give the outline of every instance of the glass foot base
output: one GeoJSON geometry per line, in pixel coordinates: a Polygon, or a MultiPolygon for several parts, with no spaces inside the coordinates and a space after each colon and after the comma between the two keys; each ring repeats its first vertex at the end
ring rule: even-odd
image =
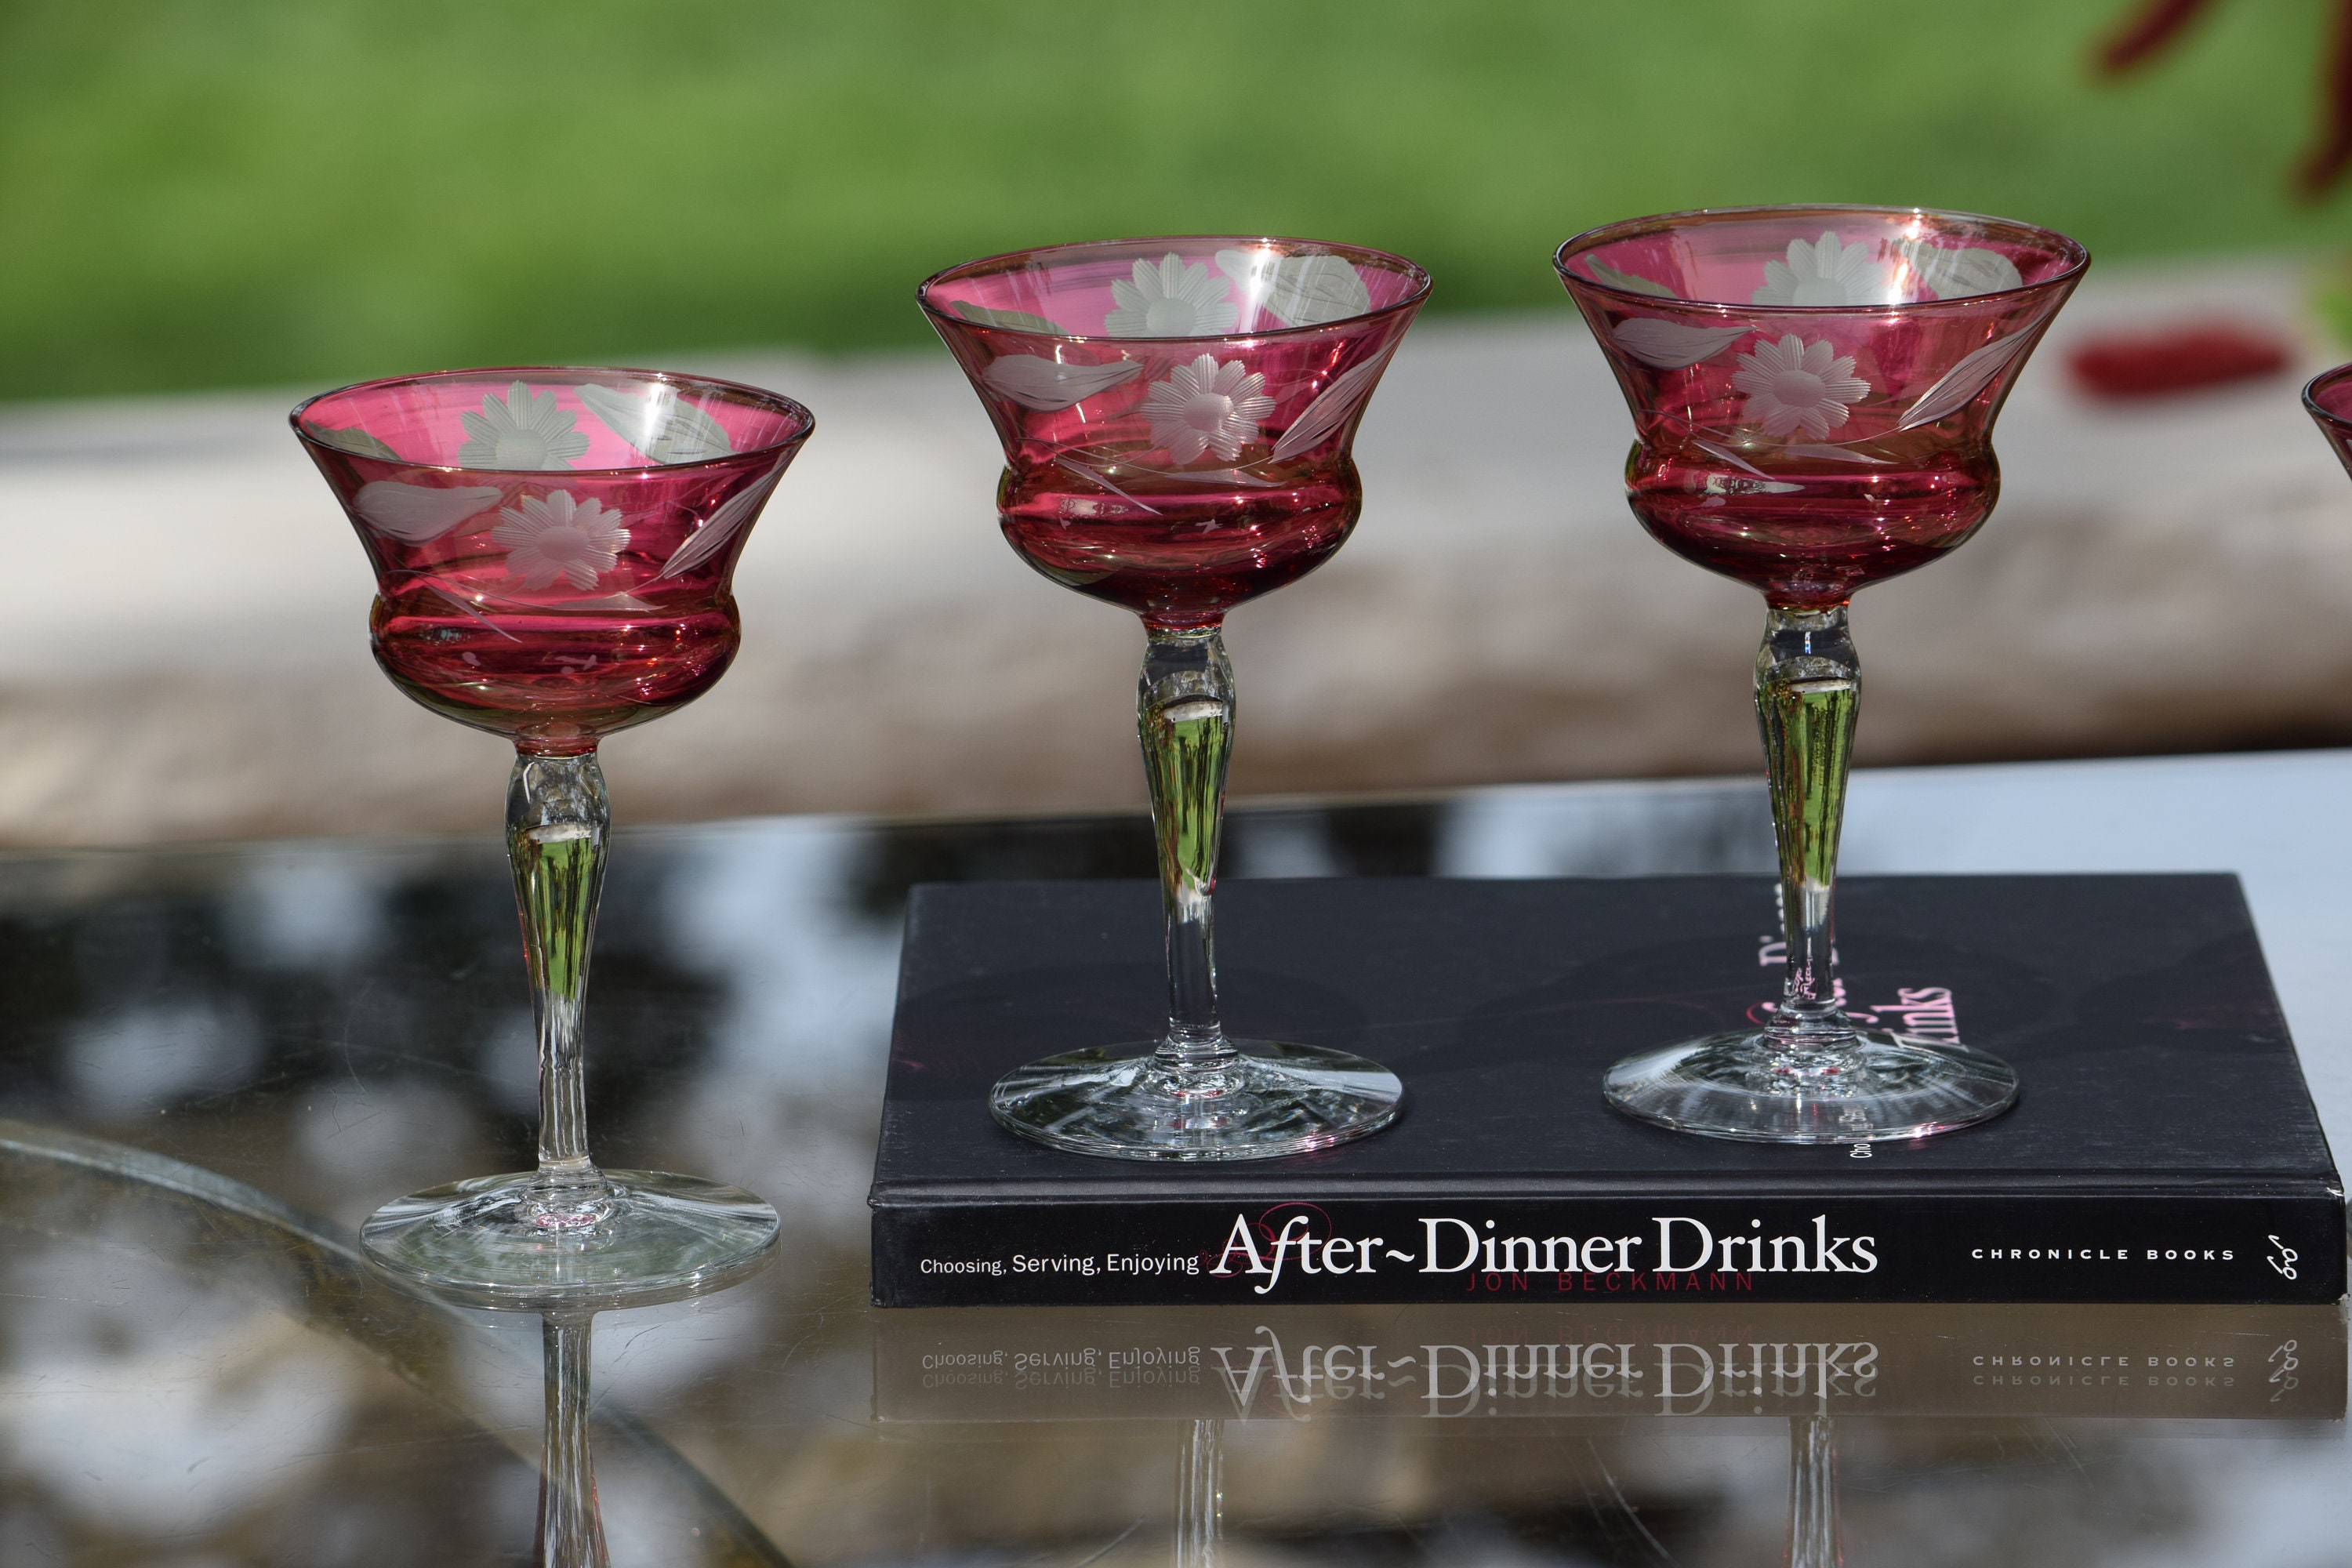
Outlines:
{"type": "Polygon", "coordinates": [[[1709,1036],[1629,1057],[1614,1065],[1603,1078],[1604,1098],[1617,1110],[1676,1131],[1741,1141],[1808,1144],[1910,1140],[1963,1128],[1998,1115],[2014,1104],[2020,1089],[2014,1070],[1997,1058],[1958,1044],[1880,1030],[1859,1030],[1847,1048],[1790,1056],[1774,1051],[1760,1030],[1709,1036]]]}
{"type": "Polygon", "coordinates": [[[443,1299],[479,1307],[540,1310],[642,1304],[717,1289],[765,1264],[779,1234],[776,1210],[747,1192],[694,1177],[663,1173],[604,1171],[604,1188],[583,1202],[567,1196],[561,1207],[551,1205],[539,1175],[530,1173],[470,1179],[418,1192],[380,1208],[362,1228],[362,1242],[372,1260],[401,1280],[443,1299]]]}
{"type": "Polygon", "coordinates": [[[1003,1078],[991,1091],[991,1110],[998,1121],[1020,1135],[1084,1155],[1139,1160],[1214,1161],[1265,1159],[1301,1153],[1360,1138],[1388,1126],[1400,1112],[1403,1087],[1392,1072],[1368,1059],[1328,1048],[1284,1042],[1234,1040],[1234,1056],[1178,1077],[1155,1058],[1155,1043],[1139,1043],[1066,1053],[1027,1064],[1003,1078]]]}

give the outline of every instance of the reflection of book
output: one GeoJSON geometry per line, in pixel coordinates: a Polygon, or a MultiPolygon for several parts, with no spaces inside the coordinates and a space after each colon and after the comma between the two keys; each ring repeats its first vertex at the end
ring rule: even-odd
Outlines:
{"type": "Polygon", "coordinates": [[[989,1121],[984,1093],[1003,1071],[1047,1053],[1149,1037],[1160,1026],[1159,906],[1152,889],[1126,883],[984,884],[919,889],[910,913],[874,1202],[875,1298],[884,1305],[1417,1301],[1621,1304],[1899,1300],[2334,1301],[2344,1293],[2344,1198],[2233,878],[2217,876],[1851,878],[1840,889],[1845,993],[1885,1023],[1966,1039],[2011,1058],[2026,1084],[2021,1107],[1988,1126],[1916,1143],[1790,1149],[1680,1137],[1613,1115],[1597,1092],[1606,1065],[1634,1049],[1760,1016],[1780,985],[1769,879],[1728,877],[1498,882],[1426,880],[1236,883],[1221,894],[1230,1028],[1358,1050],[1400,1073],[1410,1099],[1398,1126],[1357,1144],[1284,1162],[1182,1166],[1086,1159],[1021,1142],[989,1121]]]}
{"type": "Polygon", "coordinates": [[[924,1310],[878,1315],[876,1349],[877,1415],[887,1421],[1002,1422],[1128,1418],[1650,1416],[1838,1415],[2340,1420],[2346,1410],[2346,1325],[2338,1310],[2324,1307],[1664,1305],[1625,1310],[1521,1307],[1031,1309],[1001,1311],[924,1310]]]}

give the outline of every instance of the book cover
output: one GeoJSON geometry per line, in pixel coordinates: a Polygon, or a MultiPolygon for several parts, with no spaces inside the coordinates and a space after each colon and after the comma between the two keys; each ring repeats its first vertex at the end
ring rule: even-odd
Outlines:
{"type": "Polygon", "coordinates": [[[1609,1111],[1597,1088],[1605,1066],[1636,1048],[1758,1018],[1780,990],[1772,882],[1766,877],[1242,881],[1220,889],[1220,954],[1229,1031],[1339,1046],[1389,1065],[1408,1088],[1399,1124],[1361,1142],[1281,1161],[1189,1164],[1094,1160],[1024,1142],[989,1120],[984,1095],[1000,1074],[1036,1056],[1154,1035],[1163,997],[1157,889],[1131,882],[987,883],[919,888],[911,903],[872,1205],[875,1300],[884,1306],[1416,1302],[1664,1304],[1694,1301],[2335,1302],[2345,1293],[2345,1198],[2233,877],[2171,876],[1851,877],[1840,884],[1841,974],[1849,1006],[1915,1033],[1957,1035],[2011,1059],[2025,1083],[2019,1107],[1988,1125],[1912,1143],[1795,1148],[1673,1134],[1609,1111]]]}

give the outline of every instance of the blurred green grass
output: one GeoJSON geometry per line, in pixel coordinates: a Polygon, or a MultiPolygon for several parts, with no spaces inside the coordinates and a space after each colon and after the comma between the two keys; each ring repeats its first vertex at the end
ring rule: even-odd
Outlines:
{"type": "Polygon", "coordinates": [[[791,342],[835,350],[923,340],[910,289],[926,272],[978,253],[1056,240],[1150,232],[1264,231],[1343,238],[1402,250],[1433,268],[1443,310],[1559,304],[1547,253],[1580,227],[1643,211],[1759,200],[1885,201],[1997,212],[2068,229],[2106,258],[2331,244],[2352,233],[2352,199],[2305,210],[2286,196],[2286,170],[2307,133],[2325,28],[2324,0],[2225,5],[2177,58],[2120,89],[2090,84],[2084,58],[2123,0],[1994,0],[1913,7],[1870,0],[1654,0],[1646,5],[1526,0],[1175,0],[1082,6],[1035,0],[0,0],[0,397],[331,381],[452,363],[625,361],[687,349],[791,342]]]}

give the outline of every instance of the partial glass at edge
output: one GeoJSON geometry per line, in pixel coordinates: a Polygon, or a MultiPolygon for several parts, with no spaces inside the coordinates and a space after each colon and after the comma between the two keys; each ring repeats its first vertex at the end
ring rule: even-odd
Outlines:
{"type": "Polygon", "coordinates": [[[1220,626],[1230,607],[1296,580],[1330,557],[1355,526],[1361,498],[1349,447],[1364,405],[1429,288],[1426,273],[1402,258],[1362,248],[1286,239],[1177,237],[1063,247],[974,261],[928,279],[918,298],[990,411],[1007,455],[998,506],[1006,540],[1043,576],[1138,613],[1148,634],[1137,721],[1158,841],[1164,908],[1170,1021],[1163,1037],[1065,1053],[1020,1067],[993,1088],[992,1114],[1013,1132],[1062,1149],[1097,1156],[1192,1161],[1255,1159],[1299,1153],[1376,1132],[1399,1114],[1403,1086],[1379,1064],[1331,1047],[1227,1037],[1218,1006],[1211,908],[1235,699],[1220,626]]]}
{"type": "Polygon", "coordinates": [[[1568,241],[1555,263],[1625,391],[1638,435],[1627,479],[1630,504],[1649,532],[1680,555],[1761,590],[1769,609],[1754,687],[1775,819],[1787,963],[1783,996],[1763,1026],[1676,1042],[1623,1059],[1604,1075],[1604,1097],[1620,1111],[1683,1131],[1761,1142],[1821,1143],[1917,1138],[1980,1122],[2015,1103],[2019,1080],[2006,1062],[1968,1046],[1880,1028],[1847,1014],[1834,973],[1833,888],[1846,782],[1858,709],[1861,670],[1848,630],[1848,602],[1859,588],[1916,568],[1965,542],[1990,513],[2000,479],[1990,439],[1994,417],[2032,348],[2088,265],[2087,253],[2065,237],[2006,220],[1916,210],[1822,206],[1693,212],[1615,224],[1568,241]]]}
{"type": "Polygon", "coordinates": [[[2302,403],[2347,473],[2352,476],[2352,363],[2327,370],[2311,380],[2303,390],[2302,403]]]}
{"type": "Polygon", "coordinates": [[[598,1168],[587,1144],[583,1026],[590,955],[604,868],[609,807],[595,748],[605,734],[665,714],[702,694],[723,674],[740,639],[730,575],[751,525],[814,424],[801,405],[737,384],[636,371],[523,368],[448,373],[366,384],[315,397],[293,411],[293,427],[348,513],[377,575],[371,642],[379,665],[406,695],[439,714],[511,741],[517,753],[508,795],[507,832],[538,1036],[541,1123],[537,1170],[457,1182],[389,1203],[365,1224],[362,1241],[378,1264],[443,1296],[493,1307],[583,1310],[667,1290],[708,1289],[753,1265],[778,1237],[777,1213],[750,1193],[688,1175],[598,1168]]]}

